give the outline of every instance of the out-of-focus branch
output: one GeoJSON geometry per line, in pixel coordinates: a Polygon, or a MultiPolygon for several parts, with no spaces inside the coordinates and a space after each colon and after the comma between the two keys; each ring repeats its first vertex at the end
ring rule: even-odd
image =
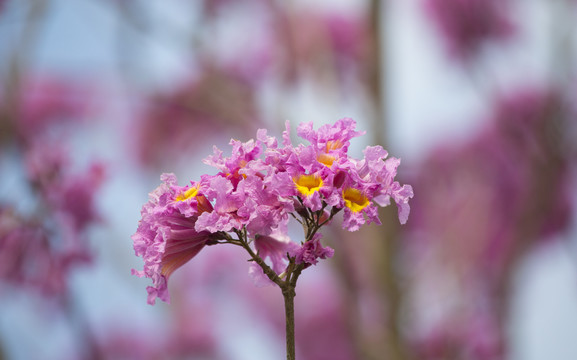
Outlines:
{"type": "Polygon", "coordinates": [[[386,113],[386,104],[384,104],[384,100],[386,93],[386,86],[385,82],[386,72],[386,46],[384,42],[387,38],[382,36],[381,21],[387,7],[383,5],[384,1],[380,0],[372,0],[370,4],[369,13],[370,26],[369,53],[367,68],[366,81],[371,99],[374,105],[374,117],[371,125],[373,132],[373,142],[385,146],[386,140],[384,136],[385,130],[387,124],[386,113]]]}
{"type": "MultiPolygon", "coordinates": [[[[375,274],[375,287],[380,293],[384,308],[384,322],[380,339],[375,339],[370,345],[371,351],[370,358],[378,359],[382,358],[399,360],[410,359],[409,354],[401,332],[401,319],[403,295],[400,285],[398,261],[399,257],[399,239],[398,235],[399,225],[394,207],[380,209],[379,216],[384,224],[380,227],[371,227],[369,235],[371,242],[369,261],[375,274]]],[[[370,4],[370,59],[367,67],[368,71],[367,85],[374,105],[374,115],[372,124],[373,141],[386,147],[387,141],[384,134],[388,123],[387,114],[387,107],[385,103],[387,86],[386,80],[387,76],[386,36],[383,36],[383,18],[387,12],[387,2],[380,0],[372,0],[370,4]]]]}
{"type": "Polygon", "coordinates": [[[21,89],[20,85],[22,80],[22,69],[27,68],[29,59],[36,43],[37,38],[42,25],[42,19],[48,7],[48,0],[29,0],[27,5],[28,9],[23,29],[16,47],[11,54],[7,63],[7,68],[4,77],[3,102],[0,106],[0,142],[10,140],[15,131],[15,123],[18,116],[21,89]]]}

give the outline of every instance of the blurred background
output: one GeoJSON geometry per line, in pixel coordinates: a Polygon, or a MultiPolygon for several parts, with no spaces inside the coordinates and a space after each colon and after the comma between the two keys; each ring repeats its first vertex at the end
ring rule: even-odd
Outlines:
{"type": "Polygon", "coordinates": [[[577,4],[574,0],[235,0],[0,0],[0,317],[0,359],[284,359],[284,321],[282,297],[277,288],[255,288],[249,279],[245,253],[226,246],[210,247],[170,277],[171,304],[146,305],[146,280],[129,275],[132,268],[142,269],[142,260],[135,257],[130,237],[136,230],[141,208],[163,172],[175,172],[183,185],[213,170],[200,162],[217,145],[228,155],[230,138],[249,140],[263,126],[279,138],[285,123],[315,122],[315,127],[351,116],[368,135],[353,140],[351,151],[358,158],[366,145],[380,144],[401,161],[398,179],[413,186],[415,194],[408,223],[399,227],[394,204],[382,211],[383,226],[368,226],[356,233],[345,233],[337,223],[323,233],[336,256],[307,270],[300,279],[296,300],[297,358],[313,360],[384,359],[539,360],[577,359],[577,218],[575,214],[577,142],[576,42],[577,4]]]}

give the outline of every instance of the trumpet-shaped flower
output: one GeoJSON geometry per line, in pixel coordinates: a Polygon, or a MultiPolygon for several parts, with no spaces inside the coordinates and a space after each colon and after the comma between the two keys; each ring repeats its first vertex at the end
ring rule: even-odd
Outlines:
{"type": "Polygon", "coordinates": [[[204,203],[203,196],[198,194],[198,188],[193,187],[186,189],[181,188],[176,185],[176,177],[172,174],[164,174],[161,178],[163,182],[158,188],[151,192],[149,202],[144,205],[141,212],[142,218],[139,223],[137,231],[133,236],[135,254],[142,257],[144,261],[144,267],[142,271],[131,270],[133,274],[138,276],[152,279],[154,285],[147,287],[149,304],[154,304],[157,297],[164,301],[169,303],[169,296],[167,286],[167,280],[173,272],[198,254],[203,247],[209,243],[213,237],[209,231],[196,231],[195,227],[198,217],[198,210],[194,210],[194,204],[189,203],[187,209],[183,209],[182,204],[194,197],[202,199],[196,203],[204,203]]]}
{"type": "Polygon", "coordinates": [[[297,133],[300,137],[309,141],[314,148],[326,154],[338,153],[340,152],[346,154],[351,139],[364,134],[365,132],[359,131],[355,131],[356,123],[353,119],[347,118],[343,118],[331,125],[329,124],[321,126],[317,131],[313,130],[313,125],[311,122],[307,123],[303,123],[298,126],[297,133]]]}
{"type": "Polygon", "coordinates": [[[270,258],[272,264],[272,268],[275,272],[280,273],[284,270],[284,262],[286,259],[286,253],[291,241],[287,235],[279,233],[275,233],[270,236],[256,236],[254,241],[256,250],[263,259],[270,258]]]}

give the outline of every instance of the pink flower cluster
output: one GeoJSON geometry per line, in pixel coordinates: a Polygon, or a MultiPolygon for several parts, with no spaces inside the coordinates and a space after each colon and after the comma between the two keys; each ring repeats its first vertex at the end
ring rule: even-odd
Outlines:
{"type": "MultiPolygon", "coordinates": [[[[411,185],[401,185],[394,180],[400,160],[388,157],[387,152],[380,146],[366,147],[363,159],[354,159],[348,155],[349,140],[365,133],[356,131],[355,120],[345,118],[314,131],[312,123],[298,125],[297,134],[310,143],[293,145],[290,139],[289,123],[283,135],[282,146],[263,129],[258,130],[256,139],[243,142],[231,139],[232,153],[231,157],[223,157],[223,152],[215,147],[213,154],[204,160],[205,164],[216,167],[219,171],[216,175],[202,175],[199,181],[183,187],[178,185],[174,174],[162,174],[163,183],[150,194],[150,200],[144,207],[137,231],[132,237],[136,254],[144,259],[144,271],[133,270],[133,274],[152,278],[153,286],[148,288],[148,302],[153,305],[156,297],[168,302],[167,280],[171,273],[195,256],[204,246],[222,243],[242,244],[243,239],[252,239],[245,244],[264,260],[269,259],[273,271],[280,275],[286,268],[286,263],[292,260],[295,264],[316,265],[317,259],[331,257],[334,250],[321,246],[319,228],[331,221],[334,215],[343,210],[343,228],[355,232],[363,224],[373,222],[380,224],[376,205],[388,206],[392,197],[398,208],[400,222],[405,224],[410,210],[408,202],[413,195],[411,185]],[[301,223],[305,231],[304,241],[298,245],[288,237],[288,224],[291,217],[301,223]]],[[[267,284],[268,280],[259,264],[253,263],[250,271],[257,284],[267,284]]]]}

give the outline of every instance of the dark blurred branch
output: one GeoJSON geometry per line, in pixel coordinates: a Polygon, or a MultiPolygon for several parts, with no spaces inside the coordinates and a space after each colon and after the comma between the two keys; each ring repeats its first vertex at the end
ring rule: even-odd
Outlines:
{"type": "MultiPolygon", "coordinates": [[[[384,224],[380,227],[371,227],[370,237],[372,246],[370,254],[378,254],[369,261],[374,268],[374,272],[381,276],[376,276],[375,288],[380,291],[384,308],[385,320],[382,337],[371,345],[371,358],[378,359],[404,360],[410,358],[408,351],[401,332],[401,321],[403,294],[400,286],[398,261],[399,257],[399,225],[394,206],[380,210],[379,216],[384,224]]],[[[385,103],[387,86],[387,55],[386,36],[383,36],[384,17],[387,13],[387,2],[380,0],[372,0],[369,7],[370,21],[370,54],[368,66],[368,76],[367,83],[374,107],[375,114],[373,118],[372,129],[374,143],[387,147],[387,140],[384,134],[388,123],[387,118],[387,107],[385,103]]]]}
{"type": "Polygon", "coordinates": [[[340,283],[342,289],[341,294],[343,302],[343,316],[348,336],[351,342],[353,352],[356,359],[369,359],[372,350],[366,346],[363,336],[362,329],[363,329],[359,300],[361,290],[357,279],[355,276],[355,265],[352,260],[347,247],[351,239],[347,239],[342,230],[331,229],[332,235],[329,237],[337,243],[337,248],[342,249],[335,252],[333,259],[340,283]]]}
{"type": "Polygon", "coordinates": [[[21,88],[23,69],[26,69],[42,25],[42,21],[48,7],[48,0],[29,0],[27,4],[28,8],[24,26],[16,47],[13,50],[8,60],[4,83],[4,96],[0,105],[0,137],[0,142],[10,140],[15,131],[15,124],[19,115],[21,88]]]}
{"type": "Polygon", "coordinates": [[[371,0],[369,11],[370,21],[370,29],[369,50],[370,54],[367,66],[367,77],[366,81],[372,101],[374,105],[374,115],[372,124],[373,136],[373,143],[380,144],[385,147],[386,145],[386,140],[384,136],[387,122],[384,100],[386,95],[386,81],[385,79],[387,66],[386,62],[386,43],[385,45],[386,36],[382,36],[382,31],[381,27],[382,21],[382,16],[386,10],[386,5],[383,6],[383,0],[371,0]]]}

